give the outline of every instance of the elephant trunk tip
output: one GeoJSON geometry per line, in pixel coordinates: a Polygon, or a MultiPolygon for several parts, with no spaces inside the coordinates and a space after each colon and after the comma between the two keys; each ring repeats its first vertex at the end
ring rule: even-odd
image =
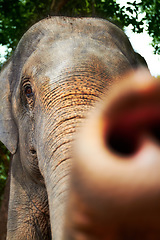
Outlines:
{"type": "MultiPolygon", "coordinates": [[[[96,236],[100,240],[102,235],[106,239],[112,228],[114,232],[121,240],[122,233],[127,234],[132,238],[132,234],[138,236],[142,235],[142,239],[148,239],[149,234],[153,234],[157,237],[160,233],[159,217],[160,211],[160,180],[159,175],[160,163],[159,159],[160,153],[159,142],[160,144],[160,129],[159,125],[160,119],[160,83],[147,72],[144,70],[130,74],[117,85],[113,86],[112,90],[108,93],[106,99],[95,108],[83,127],[82,128],[76,143],[75,158],[72,171],[69,207],[69,213],[72,225],[69,230],[77,229],[81,229],[80,232],[90,236],[96,236]]],[[[88,237],[84,239],[93,239],[88,237]]]]}

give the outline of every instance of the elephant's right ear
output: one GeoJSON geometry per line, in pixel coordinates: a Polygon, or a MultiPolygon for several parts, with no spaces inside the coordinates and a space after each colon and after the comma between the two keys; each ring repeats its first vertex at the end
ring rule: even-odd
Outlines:
{"type": "Polygon", "coordinates": [[[16,126],[13,119],[11,101],[11,92],[9,80],[9,76],[11,75],[11,60],[7,65],[2,71],[0,75],[0,141],[7,147],[9,151],[13,154],[16,152],[18,141],[18,134],[16,126]]]}

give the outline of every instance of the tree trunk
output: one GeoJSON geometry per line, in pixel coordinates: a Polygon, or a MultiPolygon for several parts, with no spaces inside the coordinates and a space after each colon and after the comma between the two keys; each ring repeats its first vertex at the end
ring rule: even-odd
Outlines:
{"type": "Polygon", "coordinates": [[[53,0],[51,6],[50,10],[51,8],[51,14],[56,15],[58,15],[60,11],[63,7],[69,0],[60,0],[56,1],[58,0],[53,0]]]}

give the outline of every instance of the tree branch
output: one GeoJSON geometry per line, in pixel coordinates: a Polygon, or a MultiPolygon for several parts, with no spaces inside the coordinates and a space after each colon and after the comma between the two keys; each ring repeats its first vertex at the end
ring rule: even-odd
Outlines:
{"type": "Polygon", "coordinates": [[[51,8],[51,13],[55,15],[58,15],[61,10],[69,0],[53,0],[51,6],[50,10],[51,8]]]}

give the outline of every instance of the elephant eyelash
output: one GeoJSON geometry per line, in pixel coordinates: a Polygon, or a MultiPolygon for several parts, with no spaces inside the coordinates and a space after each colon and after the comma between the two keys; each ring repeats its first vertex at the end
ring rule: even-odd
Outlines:
{"type": "Polygon", "coordinates": [[[21,81],[22,79],[21,83],[22,81],[22,86],[25,86],[26,84],[30,84],[30,77],[28,77],[22,76],[21,81]]]}

